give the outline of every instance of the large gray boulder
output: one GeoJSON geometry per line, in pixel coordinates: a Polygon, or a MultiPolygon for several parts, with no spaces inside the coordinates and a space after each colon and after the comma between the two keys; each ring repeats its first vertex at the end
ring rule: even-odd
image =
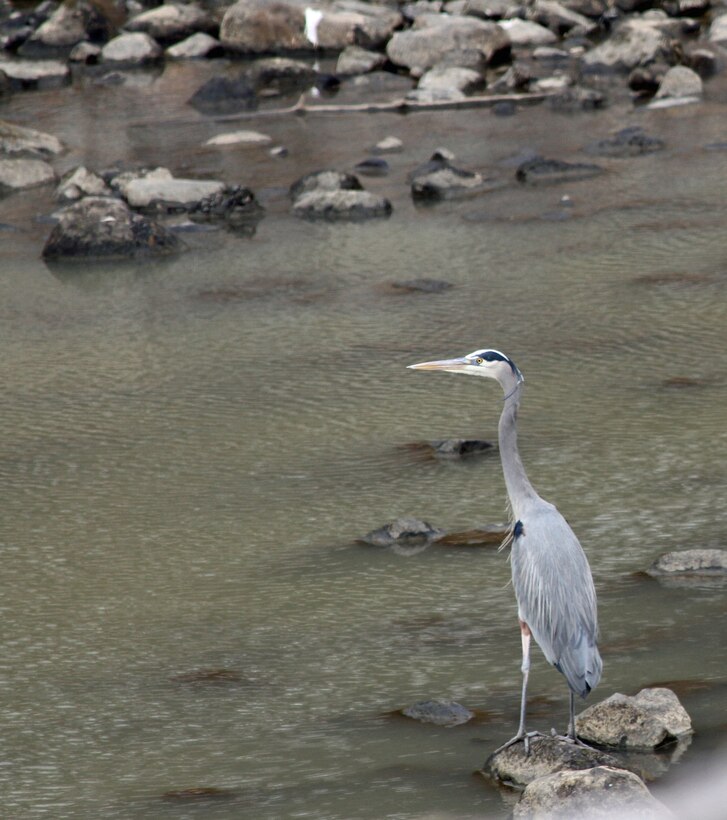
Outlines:
{"type": "Polygon", "coordinates": [[[687,67],[682,65],[670,68],[664,76],[656,94],[656,99],[701,97],[703,93],[703,85],[699,74],[687,67]]]}
{"type": "Polygon", "coordinates": [[[584,54],[582,58],[583,65],[588,69],[600,68],[626,70],[659,60],[670,62],[675,59],[675,47],[674,36],[681,31],[681,23],[656,13],[642,15],[634,15],[626,19],[616,28],[615,32],[602,43],[584,54]]]}
{"type": "Polygon", "coordinates": [[[81,262],[98,260],[132,258],[137,256],[170,254],[181,250],[183,246],[179,239],[161,226],[144,216],[133,212],[120,200],[103,197],[87,197],[60,212],[58,223],[53,228],[43,249],[43,257],[48,260],[81,262]]]}
{"type": "Polygon", "coordinates": [[[314,219],[323,219],[331,221],[348,220],[360,220],[372,218],[389,217],[392,211],[392,206],[389,200],[364,190],[359,191],[351,190],[322,191],[318,190],[304,194],[296,200],[293,206],[293,213],[298,216],[314,219]]]}
{"type": "Polygon", "coordinates": [[[653,749],[665,743],[686,737],[692,733],[691,719],[672,690],[661,688],[648,688],[640,691],[637,695],[632,697],[616,693],[605,700],[586,709],[578,717],[576,722],[578,736],[587,742],[618,749],[653,749]]]}
{"type": "Polygon", "coordinates": [[[165,3],[157,7],[141,13],[129,20],[124,27],[127,32],[142,32],[161,42],[177,42],[195,33],[215,31],[217,27],[211,15],[194,3],[165,3]]]}
{"type": "Polygon", "coordinates": [[[334,3],[310,3],[305,0],[238,0],[224,15],[220,29],[220,40],[229,49],[245,53],[261,53],[275,51],[314,51],[319,48],[338,50],[354,44],[369,47],[381,46],[403,20],[399,13],[385,6],[352,0],[340,0],[334,3]]]}
{"type": "Polygon", "coordinates": [[[29,128],[16,125],[4,120],[0,120],[0,154],[6,157],[11,156],[20,157],[41,158],[45,159],[61,154],[64,149],[62,142],[55,136],[29,128]]]}
{"type": "Polygon", "coordinates": [[[11,158],[13,159],[0,159],[0,194],[5,194],[20,190],[36,187],[53,182],[56,178],[53,168],[43,160],[35,159],[11,158]]]}
{"type": "Polygon", "coordinates": [[[453,50],[473,50],[481,53],[485,62],[489,64],[501,60],[510,53],[511,43],[505,31],[498,24],[471,17],[427,14],[417,18],[413,27],[409,30],[395,33],[388,42],[386,49],[388,57],[393,63],[421,73],[439,63],[453,50]]]}
{"type": "Polygon", "coordinates": [[[66,56],[74,46],[87,38],[87,28],[92,15],[92,8],[90,3],[83,1],[72,3],[61,3],[44,23],[43,22],[19,49],[20,56],[35,57],[49,56],[51,53],[55,56],[66,56]]]}
{"type": "Polygon", "coordinates": [[[101,50],[101,60],[106,63],[114,63],[122,65],[137,66],[157,61],[162,57],[163,52],[161,46],[147,34],[142,32],[124,33],[112,39],[101,50]]]}
{"type": "Polygon", "coordinates": [[[523,786],[556,772],[589,769],[598,766],[618,766],[618,762],[610,755],[603,751],[584,747],[558,738],[542,736],[531,739],[529,752],[527,755],[522,741],[492,754],[484,764],[483,772],[501,782],[517,786],[523,786]]]}
{"type": "Polygon", "coordinates": [[[562,771],[536,779],[527,786],[513,811],[513,818],[520,820],[561,820],[565,818],[587,818],[591,820],[624,820],[629,817],[641,820],[667,820],[674,817],[668,809],[651,795],[643,781],[633,773],[609,766],[599,766],[578,771],[562,771]]]}
{"type": "Polygon", "coordinates": [[[727,14],[723,13],[713,19],[707,34],[708,39],[712,42],[720,44],[727,44],[727,14]]]}

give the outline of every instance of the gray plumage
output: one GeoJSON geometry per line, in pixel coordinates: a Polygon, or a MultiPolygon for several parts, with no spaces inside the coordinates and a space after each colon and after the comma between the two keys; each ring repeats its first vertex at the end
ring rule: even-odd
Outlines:
{"type": "Polygon", "coordinates": [[[498,429],[501,461],[513,519],[511,546],[512,577],[521,627],[523,650],[523,682],[520,721],[517,735],[506,746],[523,739],[527,748],[528,738],[536,734],[525,732],[526,693],[529,668],[529,641],[532,634],[548,661],[564,675],[571,691],[569,737],[575,741],[574,693],[584,697],[598,684],[603,664],[597,646],[598,627],[596,594],[588,561],[579,541],[566,521],[554,506],[540,497],[529,482],[517,448],[517,417],[524,378],[510,358],[496,350],[482,349],[460,358],[411,365],[413,369],[436,370],[482,376],[497,380],[506,395],[498,429]]]}

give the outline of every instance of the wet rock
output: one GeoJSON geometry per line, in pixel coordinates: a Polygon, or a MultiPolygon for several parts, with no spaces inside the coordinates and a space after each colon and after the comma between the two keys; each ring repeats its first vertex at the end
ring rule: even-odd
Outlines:
{"type": "Polygon", "coordinates": [[[727,14],[722,14],[715,17],[711,23],[707,35],[708,41],[719,44],[727,44],[727,14]]]}
{"type": "Polygon", "coordinates": [[[43,250],[43,257],[48,260],[81,262],[109,259],[130,258],[147,255],[160,255],[178,252],[183,247],[179,239],[161,226],[144,216],[134,213],[120,200],[102,197],[88,197],[62,210],[43,250]]]}
{"type": "Polygon", "coordinates": [[[523,786],[560,771],[586,770],[599,766],[611,766],[618,767],[618,762],[610,755],[603,751],[588,748],[553,737],[536,737],[530,740],[530,753],[526,755],[523,742],[517,743],[491,755],[484,764],[483,772],[499,781],[516,786],[523,786]]]}
{"type": "Polygon", "coordinates": [[[417,19],[415,27],[410,30],[395,33],[389,41],[386,48],[389,59],[395,64],[420,72],[432,67],[443,60],[452,49],[471,49],[480,52],[487,64],[494,64],[509,57],[511,44],[508,36],[498,24],[471,18],[442,15],[425,15],[417,19]]]}
{"type": "Polygon", "coordinates": [[[411,181],[411,191],[413,199],[420,202],[427,202],[431,203],[482,192],[488,189],[490,182],[478,172],[473,172],[457,168],[445,159],[440,159],[435,157],[426,165],[415,173],[411,181]]]}
{"type": "Polygon", "coordinates": [[[402,140],[394,136],[389,136],[384,138],[375,144],[372,149],[372,153],[378,154],[397,153],[403,150],[403,144],[402,140]]]}
{"type": "Polygon", "coordinates": [[[323,170],[308,174],[294,182],[289,189],[289,195],[294,201],[303,195],[315,191],[334,191],[343,190],[362,191],[363,187],[358,179],[354,175],[333,170],[323,170]]]}
{"type": "Polygon", "coordinates": [[[564,61],[570,59],[570,54],[562,49],[549,46],[539,46],[534,49],[532,55],[534,59],[542,61],[564,61]]]}
{"type": "Polygon", "coordinates": [[[55,60],[13,60],[0,58],[0,70],[10,81],[11,87],[25,89],[36,88],[41,89],[58,87],[70,81],[70,72],[65,63],[55,60]]]}
{"type": "Polygon", "coordinates": [[[101,47],[86,41],[82,41],[75,45],[71,50],[68,57],[69,61],[75,63],[80,63],[88,65],[94,65],[99,61],[101,53],[101,47]]]}
{"type": "Polygon", "coordinates": [[[657,558],[648,570],[649,574],[653,576],[684,574],[727,575],[727,550],[717,549],[692,549],[694,550],[674,551],[663,554],[657,558]]]}
{"type": "Polygon", "coordinates": [[[336,66],[336,73],[342,75],[355,75],[367,73],[382,67],[386,62],[386,58],[383,54],[352,45],[345,48],[339,56],[336,66]]]}
{"type": "Polygon", "coordinates": [[[453,89],[464,94],[471,93],[484,88],[485,80],[481,73],[473,69],[461,67],[449,67],[438,64],[423,74],[418,83],[418,89],[438,91],[453,89]]]}
{"type": "Polygon", "coordinates": [[[12,192],[40,186],[55,181],[56,176],[52,167],[43,160],[18,158],[20,159],[0,159],[0,194],[4,195],[12,192]]]}
{"type": "Polygon", "coordinates": [[[427,522],[411,517],[401,517],[380,528],[372,531],[358,540],[364,543],[379,547],[387,547],[400,546],[411,547],[427,545],[444,533],[442,530],[433,527],[427,522]]]}
{"type": "Polygon", "coordinates": [[[462,92],[453,88],[429,89],[421,89],[417,88],[412,90],[407,93],[405,99],[420,104],[427,104],[443,102],[459,102],[466,99],[466,95],[462,92]]]}
{"type": "Polygon", "coordinates": [[[530,84],[533,79],[533,75],[528,66],[521,62],[515,62],[499,77],[490,85],[490,91],[494,94],[499,94],[511,92],[523,92],[528,90],[530,84]]]}
{"type": "Polygon", "coordinates": [[[206,82],[193,94],[188,103],[200,112],[208,114],[227,114],[256,109],[258,105],[257,91],[253,82],[244,74],[234,78],[222,76],[212,78],[206,82]]]}
{"type": "Polygon", "coordinates": [[[365,190],[337,190],[331,191],[316,190],[303,194],[296,199],[293,206],[293,213],[298,216],[314,219],[323,219],[332,221],[345,220],[359,220],[372,218],[389,217],[393,209],[390,201],[365,190]]]}
{"type": "Polygon", "coordinates": [[[536,0],[529,10],[528,15],[531,19],[561,36],[581,36],[590,34],[597,29],[597,24],[584,15],[555,0],[536,0]]]}
{"type": "Polygon", "coordinates": [[[585,741],[608,747],[622,749],[653,749],[692,733],[690,718],[673,692],[664,688],[642,689],[637,695],[632,697],[616,693],[605,700],[586,709],[577,718],[577,733],[585,741]]]}
{"type": "Polygon", "coordinates": [[[67,56],[74,45],[88,38],[87,30],[93,11],[91,4],[82,0],[81,2],[60,4],[47,20],[40,25],[17,51],[22,56],[32,58],[63,57],[67,56]]]}
{"type": "Polygon", "coordinates": [[[232,228],[256,225],[264,215],[264,209],[257,200],[252,190],[243,186],[235,186],[230,188],[226,188],[203,198],[189,209],[190,217],[195,221],[224,222],[232,228]]]}
{"type": "Polygon", "coordinates": [[[272,138],[268,135],[259,132],[248,130],[229,132],[217,135],[207,140],[203,145],[210,146],[228,146],[233,145],[238,146],[245,145],[249,146],[266,145],[272,143],[272,138]]]}
{"type": "Polygon", "coordinates": [[[668,65],[659,62],[644,66],[638,66],[631,71],[628,78],[628,85],[631,90],[641,97],[653,96],[657,91],[665,73],[668,69],[668,65]]]}
{"type": "Polygon", "coordinates": [[[224,50],[221,43],[214,37],[204,32],[197,32],[183,40],[178,42],[166,49],[165,55],[172,59],[195,59],[212,58],[222,56],[224,50]]]}
{"type": "Polygon", "coordinates": [[[460,458],[476,454],[480,454],[489,450],[493,449],[494,445],[490,442],[482,440],[470,439],[448,439],[446,440],[439,440],[431,442],[434,452],[438,457],[453,458],[460,458]]]}
{"type": "Polygon", "coordinates": [[[370,47],[383,44],[402,20],[400,13],[381,5],[372,5],[354,0],[341,0],[322,9],[314,31],[306,27],[305,11],[309,4],[304,0],[240,0],[226,11],[220,29],[220,40],[229,49],[246,53],[256,53],[290,51],[314,51],[317,47],[340,50],[352,44],[370,47]]]}
{"type": "Polygon", "coordinates": [[[580,111],[590,111],[602,108],[606,105],[606,96],[600,91],[582,86],[575,85],[566,88],[549,98],[548,103],[553,110],[565,113],[574,113],[580,111]]]}
{"type": "Polygon", "coordinates": [[[527,161],[518,167],[516,177],[520,182],[533,185],[544,184],[555,184],[568,181],[569,182],[591,178],[602,173],[603,169],[598,165],[586,163],[569,163],[564,161],[546,159],[540,157],[527,161]]]}
{"type": "Polygon", "coordinates": [[[514,46],[538,46],[554,44],[557,40],[557,36],[549,29],[535,22],[518,18],[500,21],[499,25],[507,34],[514,46]]]}
{"type": "Polygon", "coordinates": [[[607,68],[627,71],[637,66],[660,60],[673,62],[675,58],[674,43],[672,37],[674,27],[666,23],[666,17],[649,17],[645,15],[632,17],[623,21],[611,36],[601,44],[588,51],[581,59],[585,69],[607,68]]]}
{"type": "Polygon", "coordinates": [[[124,197],[131,208],[152,209],[164,211],[173,211],[190,210],[206,198],[220,193],[225,190],[225,183],[215,180],[202,180],[155,176],[149,176],[132,180],[124,187],[124,197]]]}
{"type": "Polygon", "coordinates": [[[64,151],[64,147],[60,140],[52,135],[29,128],[19,126],[0,119],[0,154],[6,157],[22,157],[47,159],[59,155],[64,151]]]}
{"type": "Polygon", "coordinates": [[[656,99],[669,98],[701,97],[703,92],[702,80],[696,72],[685,66],[680,66],[671,67],[665,74],[656,94],[656,99]]]}
{"type": "Polygon", "coordinates": [[[122,34],[112,39],[102,48],[101,55],[102,62],[119,64],[127,66],[138,66],[152,63],[160,59],[163,54],[161,46],[147,34],[139,32],[122,34]]]}
{"type": "Polygon", "coordinates": [[[314,85],[319,75],[315,68],[307,62],[281,57],[272,57],[255,60],[248,68],[245,75],[254,87],[257,93],[264,91],[268,94],[273,91],[280,93],[288,93],[306,90],[314,85]]]}
{"type": "Polygon", "coordinates": [[[403,716],[425,723],[446,727],[452,727],[466,723],[475,717],[475,713],[455,701],[436,700],[418,702],[401,710],[403,716]]]}
{"type": "MultiPolygon", "coordinates": [[[[424,293],[429,294],[445,292],[453,287],[452,283],[442,280],[427,278],[418,278],[416,279],[391,282],[388,287],[394,291],[400,293],[424,293]]],[[[436,449],[436,445],[442,444],[444,442],[433,442],[429,443],[422,443],[423,446],[430,447],[436,449]]]]}
{"type": "Polygon", "coordinates": [[[83,166],[80,166],[64,175],[56,190],[54,197],[56,201],[63,203],[75,202],[85,196],[110,196],[112,192],[103,179],[83,166]]]}
{"type": "Polygon", "coordinates": [[[356,164],[354,170],[360,175],[378,177],[387,175],[389,172],[389,165],[385,159],[377,157],[370,157],[356,164]]]}
{"type": "Polygon", "coordinates": [[[590,144],[584,149],[588,153],[603,156],[624,158],[637,156],[649,153],[653,153],[664,149],[665,145],[664,141],[656,137],[652,137],[645,133],[641,127],[636,126],[623,129],[612,136],[590,144]]]}
{"type": "Polygon", "coordinates": [[[720,62],[716,52],[706,48],[696,48],[688,51],[686,55],[685,61],[703,80],[708,79],[718,73],[720,62]]]}
{"type": "Polygon", "coordinates": [[[674,816],[651,795],[643,781],[633,773],[610,766],[603,765],[579,771],[561,771],[539,778],[528,785],[513,810],[513,818],[520,820],[553,820],[565,817],[579,817],[597,820],[613,820],[617,818],[636,817],[646,820],[668,820],[674,816]]]}
{"type": "Polygon", "coordinates": [[[209,13],[194,3],[164,3],[164,4],[138,14],[130,19],[124,27],[127,32],[143,32],[156,40],[164,43],[177,42],[195,33],[207,33],[215,31],[217,26],[209,13]]]}

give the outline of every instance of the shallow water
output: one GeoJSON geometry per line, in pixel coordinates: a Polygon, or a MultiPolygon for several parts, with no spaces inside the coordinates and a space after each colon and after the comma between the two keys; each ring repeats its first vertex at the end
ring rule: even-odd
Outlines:
{"type": "MultiPolygon", "coordinates": [[[[487,111],[409,115],[262,117],[221,125],[183,105],[211,68],[174,66],[161,76],[140,75],[133,89],[76,84],[74,88],[17,95],[2,116],[58,134],[71,147],[57,167],[140,162],[251,185],[269,210],[253,238],[223,233],[186,236],[190,251],[164,263],[50,270],[39,258],[51,203],[48,189],[1,200],[0,221],[17,227],[2,234],[0,304],[3,332],[0,464],[2,490],[0,782],[9,817],[236,817],[393,818],[501,816],[508,811],[500,792],[472,772],[515,728],[519,682],[519,639],[506,555],[487,549],[430,549],[409,557],[355,544],[356,537],[404,513],[452,530],[505,520],[505,495],[497,453],[462,462],[422,461],[401,445],[418,439],[495,435],[500,402],[495,385],[404,370],[408,363],[493,346],[512,354],[528,380],[520,424],[522,455],[535,485],[566,514],[589,554],[600,598],[604,677],[593,699],[663,681],[706,682],[683,695],[698,732],[684,760],[724,742],[725,676],[725,586],[671,587],[633,577],[664,550],[724,544],[727,273],[724,241],[727,152],[706,149],[722,138],[722,103],[650,112],[619,104],[601,113],[570,118],[535,106],[506,119],[487,111]],[[389,177],[364,180],[395,203],[390,220],[350,225],[309,224],[290,217],[284,191],[301,173],[327,166],[349,169],[388,133],[402,137],[406,151],[391,156],[389,177]],[[515,186],[512,158],[531,151],[572,160],[586,143],[633,123],[668,141],[665,153],[628,160],[599,160],[608,171],[593,181],[535,189],[515,186]],[[445,143],[465,168],[481,168],[509,183],[499,191],[466,201],[417,210],[409,198],[405,174],[445,143]],[[479,723],[446,730],[415,724],[387,713],[428,698],[451,698],[488,713],[479,723]],[[261,129],[291,150],[288,159],[272,159],[264,149],[211,150],[200,146],[211,135],[240,127],[261,129]],[[421,276],[444,278],[455,286],[440,294],[392,294],[386,284],[421,276]],[[193,798],[168,793],[194,788],[222,790],[193,798]]],[[[568,702],[562,678],[538,656],[531,677],[534,725],[564,727],[568,702]]]]}

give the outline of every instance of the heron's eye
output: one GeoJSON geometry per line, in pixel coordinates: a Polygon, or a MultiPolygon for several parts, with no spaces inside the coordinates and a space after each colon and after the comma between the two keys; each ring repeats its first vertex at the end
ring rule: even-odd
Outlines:
{"type": "Polygon", "coordinates": [[[484,363],[484,359],[482,357],[478,357],[474,360],[477,365],[481,365],[484,363]]]}

